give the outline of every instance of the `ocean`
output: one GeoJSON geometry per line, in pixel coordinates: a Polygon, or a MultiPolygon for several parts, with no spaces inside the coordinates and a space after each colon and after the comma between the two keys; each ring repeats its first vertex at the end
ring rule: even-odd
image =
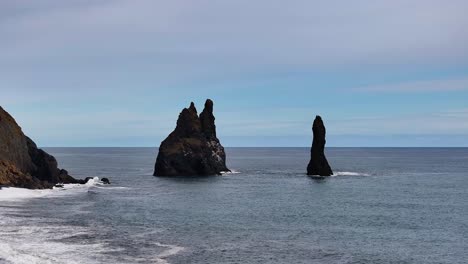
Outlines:
{"type": "Polygon", "coordinates": [[[0,192],[19,193],[0,201],[0,263],[253,263],[451,263],[468,263],[468,148],[327,148],[327,157],[336,175],[325,179],[312,179],[305,174],[309,158],[309,148],[227,148],[228,167],[234,172],[221,176],[194,178],[160,178],[151,176],[158,148],[47,148],[46,150],[58,159],[60,167],[65,168],[76,178],[95,177],[110,179],[112,185],[102,185],[92,182],[83,186],[67,186],[64,190],[25,191],[3,188],[0,192]]]}

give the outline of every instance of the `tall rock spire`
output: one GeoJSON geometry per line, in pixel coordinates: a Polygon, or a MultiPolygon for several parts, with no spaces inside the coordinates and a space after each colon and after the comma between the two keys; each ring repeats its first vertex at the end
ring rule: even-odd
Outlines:
{"type": "Polygon", "coordinates": [[[202,130],[206,137],[209,138],[216,138],[216,133],[215,118],[213,114],[213,101],[209,99],[207,99],[205,103],[205,105],[204,109],[200,115],[200,119],[202,130]]]}
{"type": "Polygon", "coordinates": [[[192,101],[189,108],[184,108],[181,113],[180,113],[178,118],[176,127],[173,133],[176,133],[178,136],[183,137],[190,137],[196,134],[200,134],[201,132],[201,126],[200,121],[198,117],[196,108],[195,107],[193,102],[192,101]]]}
{"type": "Polygon", "coordinates": [[[311,151],[311,159],[308,165],[307,170],[307,175],[329,176],[333,175],[332,170],[325,156],[324,151],[325,146],[326,142],[326,130],[323,122],[321,117],[317,115],[313,123],[313,128],[312,126],[313,134],[313,141],[311,151]]]}
{"type": "Polygon", "coordinates": [[[190,107],[183,109],[179,116],[175,130],[161,143],[155,165],[154,176],[193,176],[218,175],[225,171],[229,171],[226,166],[226,157],[224,149],[216,136],[215,118],[213,114],[213,104],[212,100],[208,99],[205,104],[205,108],[198,117],[195,106],[192,102],[190,107]]]}

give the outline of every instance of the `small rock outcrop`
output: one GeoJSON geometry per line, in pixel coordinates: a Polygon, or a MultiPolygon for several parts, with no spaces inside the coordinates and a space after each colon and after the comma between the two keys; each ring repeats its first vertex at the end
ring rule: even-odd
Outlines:
{"type": "Polygon", "coordinates": [[[207,99],[204,108],[199,117],[193,101],[189,108],[183,109],[179,116],[175,130],[161,143],[155,165],[154,176],[198,176],[219,175],[225,171],[229,171],[226,165],[226,157],[224,149],[220,142],[216,136],[215,118],[213,114],[213,100],[207,99]]]}
{"type": "Polygon", "coordinates": [[[102,178],[101,181],[103,184],[110,184],[110,180],[107,178],[102,178]]]}
{"type": "Polygon", "coordinates": [[[329,176],[333,175],[332,170],[325,156],[324,151],[325,146],[326,142],[326,130],[321,117],[317,115],[314,121],[312,129],[313,131],[313,141],[311,151],[311,159],[308,165],[307,170],[307,175],[320,176],[329,176]]]}
{"type": "Polygon", "coordinates": [[[25,136],[21,129],[12,116],[0,106],[0,185],[14,187],[20,187],[33,189],[52,188],[55,184],[62,183],[82,183],[82,181],[77,180],[70,176],[66,170],[59,169],[55,158],[41,149],[38,149],[36,145],[29,137],[25,136]]]}

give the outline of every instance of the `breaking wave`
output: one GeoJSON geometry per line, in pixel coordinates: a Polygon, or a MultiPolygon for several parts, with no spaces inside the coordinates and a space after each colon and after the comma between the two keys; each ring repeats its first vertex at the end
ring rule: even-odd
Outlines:
{"type": "Polygon", "coordinates": [[[230,170],[232,171],[227,171],[221,172],[222,175],[235,174],[240,174],[241,172],[234,170],[230,170]]]}
{"type": "Polygon", "coordinates": [[[331,176],[370,176],[370,174],[357,172],[341,171],[336,171],[338,172],[333,172],[335,173],[331,176]]]}
{"type": "Polygon", "coordinates": [[[166,258],[177,254],[185,249],[184,247],[176,246],[172,245],[168,245],[159,243],[153,243],[157,246],[159,247],[168,248],[159,254],[158,254],[155,259],[155,263],[160,264],[169,264],[169,262],[165,260],[166,258]]]}
{"type": "Polygon", "coordinates": [[[18,201],[20,200],[38,198],[48,196],[59,196],[85,192],[91,187],[102,185],[102,183],[98,177],[93,177],[95,178],[89,180],[86,184],[64,184],[63,187],[53,187],[53,189],[49,189],[35,190],[22,188],[10,187],[6,187],[0,188],[0,201],[18,201]]]}

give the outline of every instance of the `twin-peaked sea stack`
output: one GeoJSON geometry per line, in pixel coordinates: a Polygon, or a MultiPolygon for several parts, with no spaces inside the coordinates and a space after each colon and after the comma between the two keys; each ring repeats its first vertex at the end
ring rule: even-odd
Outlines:
{"type": "Polygon", "coordinates": [[[226,157],[224,149],[220,142],[216,136],[215,118],[213,114],[213,100],[207,99],[204,108],[199,117],[193,101],[189,108],[183,109],[179,116],[175,130],[161,143],[155,165],[154,176],[201,176],[218,175],[229,170],[226,166],[226,157]]]}
{"type": "Polygon", "coordinates": [[[311,159],[308,165],[307,170],[307,175],[318,176],[330,176],[334,174],[325,156],[324,151],[325,146],[326,142],[326,130],[321,117],[317,115],[314,121],[312,129],[313,131],[313,141],[311,151],[311,159]]]}
{"type": "Polygon", "coordinates": [[[58,168],[56,159],[41,149],[38,149],[36,145],[29,137],[25,136],[21,129],[12,116],[0,106],[0,186],[20,187],[34,189],[50,188],[59,183],[85,183],[81,180],[77,180],[70,176],[66,170],[58,168]]]}

